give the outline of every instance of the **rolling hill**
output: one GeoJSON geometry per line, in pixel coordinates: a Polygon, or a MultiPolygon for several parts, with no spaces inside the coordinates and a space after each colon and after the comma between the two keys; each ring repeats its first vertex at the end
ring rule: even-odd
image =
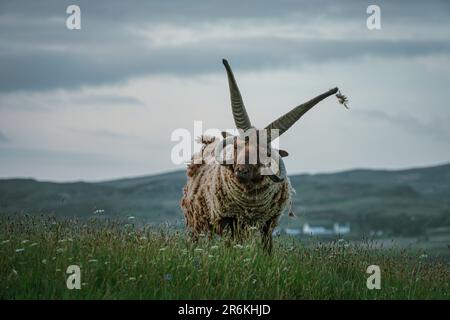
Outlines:
{"type": "MultiPolygon", "coordinates": [[[[306,221],[314,223],[350,222],[356,231],[366,232],[381,229],[390,234],[407,236],[423,234],[427,229],[450,226],[450,164],[439,166],[395,171],[379,170],[354,170],[336,173],[311,175],[305,174],[291,176],[292,183],[297,192],[294,201],[294,206],[298,219],[282,218],[282,225],[296,226],[306,221]]],[[[57,216],[88,217],[95,215],[126,217],[131,215],[153,224],[168,222],[183,225],[182,214],[178,204],[186,178],[185,173],[180,171],[163,174],[93,183],[83,182],[63,183],[43,182],[30,179],[10,179],[0,180],[0,214],[28,213],[33,214],[53,214],[57,216]]]]}

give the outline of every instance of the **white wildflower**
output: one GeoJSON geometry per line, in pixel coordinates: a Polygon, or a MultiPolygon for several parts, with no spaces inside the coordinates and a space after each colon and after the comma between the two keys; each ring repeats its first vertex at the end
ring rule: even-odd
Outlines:
{"type": "Polygon", "coordinates": [[[14,251],[17,253],[22,252],[26,249],[22,248],[19,248],[14,251]]]}

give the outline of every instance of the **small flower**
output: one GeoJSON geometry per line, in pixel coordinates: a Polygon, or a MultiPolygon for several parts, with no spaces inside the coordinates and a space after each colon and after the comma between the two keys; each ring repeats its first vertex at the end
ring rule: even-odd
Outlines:
{"type": "Polygon", "coordinates": [[[10,241],[8,238],[7,240],[3,240],[1,243],[2,245],[5,244],[9,243],[10,241]]]}
{"type": "Polygon", "coordinates": [[[195,248],[194,251],[197,252],[203,252],[203,249],[201,248],[195,248]]]}
{"type": "Polygon", "coordinates": [[[133,216],[128,216],[128,220],[133,220],[136,218],[133,216]]]}
{"type": "Polygon", "coordinates": [[[58,253],[63,253],[64,251],[64,249],[62,248],[57,248],[56,251],[58,253]]]}
{"type": "Polygon", "coordinates": [[[87,261],[90,263],[96,263],[99,261],[96,259],[91,259],[87,261]]]}
{"type": "Polygon", "coordinates": [[[19,248],[14,251],[17,253],[22,252],[26,249],[22,248],[19,248]]]}
{"type": "Polygon", "coordinates": [[[25,244],[29,242],[30,241],[26,239],[22,241],[22,244],[25,244]]]}
{"type": "Polygon", "coordinates": [[[252,259],[249,258],[246,258],[242,261],[244,262],[248,262],[252,259]]]}
{"type": "Polygon", "coordinates": [[[167,281],[172,281],[172,277],[173,278],[171,274],[170,273],[166,273],[165,275],[164,273],[164,280],[167,281]]]}
{"type": "Polygon", "coordinates": [[[256,230],[259,229],[255,226],[252,226],[248,229],[252,230],[256,230]]]}
{"type": "Polygon", "coordinates": [[[35,242],[33,243],[28,247],[33,247],[38,245],[39,244],[35,242]]]}
{"type": "Polygon", "coordinates": [[[147,237],[143,236],[139,238],[141,239],[139,240],[143,240],[143,241],[147,240],[147,237]]]}
{"type": "Polygon", "coordinates": [[[215,250],[219,248],[219,246],[218,245],[214,245],[210,247],[210,249],[215,250]]]}
{"type": "Polygon", "coordinates": [[[428,258],[428,255],[427,254],[423,254],[419,256],[420,259],[424,259],[428,258]]]}
{"type": "Polygon", "coordinates": [[[134,277],[129,277],[129,279],[127,280],[132,281],[136,281],[136,278],[134,277]]]}
{"type": "Polygon", "coordinates": [[[201,264],[198,258],[197,257],[193,260],[193,264],[196,269],[200,269],[201,265],[201,264]]]}
{"type": "Polygon", "coordinates": [[[210,254],[208,256],[209,258],[213,258],[214,256],[210,254]]]}
{"type": "Polygon", "coordinates": [[[162,248],[160,248],[159,251],[162,252],[166,250],[168,248],[164,247],[162,248]]]}
{"type": "Polygon", "coordinates": [[[62,270],[60,268],[56,268],[56,272],[60,272],[62,270]]]}
{"type": "Polygon", "coordinates": [[[89,283],[84,282],[80,285],[85,286],[89,283]]]}
{"type": "Polygon", "coordinates": [[[42,259],[41,263],[42,262],[44,264],[48,263],[47,262],[47,260],[46,259],[42,259]]]}
{"type": "Polygon", "coordinates": [[[241,246],[243,245],[238,244],[234,245],[234,248],[238,249],[242,249],[245,247],[241,246]]]}

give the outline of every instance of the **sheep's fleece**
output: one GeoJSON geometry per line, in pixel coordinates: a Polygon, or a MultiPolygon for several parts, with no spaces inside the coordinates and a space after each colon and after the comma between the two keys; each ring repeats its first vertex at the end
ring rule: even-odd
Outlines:
{"type": "MultiPolygon", "coordinates": [[[[233,171],[226,167],[215,162],[214,153],[216,145],[220,140],[214,137],[201,136],[203,159],[203,164],[195,164],[192,160],[187,169],[188,181],[184,188],[181,203],[186,219],[186,226],[190,228],[195,239],[201,232],[209,234],[215,232],[222,234],[226,222],[231,218],[237,225],[254,226],[262,228],[267,228],[270,235],[284,209],[289,205],[293,190],[288,177],[282,183],[274,183],[269,177],[265,176],[262,182],[250,187],[239,184],[233,176],[233,171]],[[246,187],[251,189],[243,189],[246,187]]],[[[194,158],[200,155],[196,154],[194,158]]]]}

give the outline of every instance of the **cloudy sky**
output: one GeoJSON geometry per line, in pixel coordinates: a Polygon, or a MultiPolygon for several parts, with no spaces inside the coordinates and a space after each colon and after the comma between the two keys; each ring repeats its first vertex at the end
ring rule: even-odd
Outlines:
{"type": "Polygon", "coordinates": [[[337,85],[350,99],[350,110],[344,109],[333,97],[318,105],[281,138],[280,145],[291,153],[286,163],[289,173],[326,172],[355,168],[403,168],[432,165],[450,161],[450,2],[398,1],[231,1],[60,1],[10,1],[0,0],[0,177],[30,177],[48,180],[98,180],[163,172],[185,167],[171,163],[171,151],[177,142],[171,141],[171,133],[179,127],[193,131],[194,120],[203,120],[203,128],[233,128],[226,76],[220,60],[224,57],[230,61],[252,121],[258,127],[263,127],[291,108],[337,85]],[[77,3],[81,9],[81,30],[67,30],[66,6],[77,3]],[[368,4],[378,4],[381,9],[381,30],[369,30],[366,26],[368,4]]]}

